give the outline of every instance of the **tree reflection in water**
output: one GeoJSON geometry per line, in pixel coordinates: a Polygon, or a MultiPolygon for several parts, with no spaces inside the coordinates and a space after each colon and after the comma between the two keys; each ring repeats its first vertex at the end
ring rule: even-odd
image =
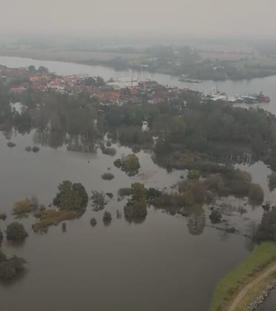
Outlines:
{"type": "Polygon", "coordinates": [[[190,234],[193,235],[201,235],[204,231],[204,230],[206,223],[206,218],[204,209],[202,207],[198,207],[197,209],[196,207],[188,217],[188,219],[187,226],[190,234]]]}

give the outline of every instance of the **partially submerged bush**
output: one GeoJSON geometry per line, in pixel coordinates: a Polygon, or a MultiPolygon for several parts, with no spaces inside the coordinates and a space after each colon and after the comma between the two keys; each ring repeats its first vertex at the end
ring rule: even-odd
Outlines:
{"type": "Polygon", "coordinates": [[[14,204],[13,213],[13,214],[19,217],[21,217],[25,216],[33,211],[33,206],[32,201],[27,198],[20,201],[18,201],[14,204]]]}
{"type": "Polygon", "coordinates": [[[127,174],[127,175],[132,176],[136,175],[138,172],[140,168],[140,165],[138,157],[134,154],[130,154],[125,157],[123,157],[114,161],[114,165],[119,168],[127,174]]]}
{"type": "Polygon", "coordinates": [[[102,149],[102,153],[107,155],[114,156],[116,154],[116,150],[115,148],[102,146],[101,151],[102,149]]]}
{"type": "Polygon", "coordinates": [[[130,200],[124,208],[124,213],[125,217],[128,222],[140,223],[144,221],[147,215],[147,205],[145,199],[137,201],[133,200],[130,200]]]}
{"type": "Polygon", "coordinates": [[[108,193],[107,191],[106,196],[111,199],[114,197],[113,193],[109,192],[108,193]]]}
{"type": "Polygon", "coordinates": [[[9,148],[12,148],[16,146],[16,144],[12,142],[8,142],[7,145],[9,148]]]}
{"type": "Polygon", "coordinates": [[[269,187],[270,191],[273,191],[276,187],[276,172],[272,172],[272,174],[268,176],[269,182],[269,187]]]}
{"type": "Polygon", "coordinates": [[[269,212],[264,212],[261,222],[259,225],[255,234],[255,240],[257,240],[257,242],[268,241],[276,241],[276,208],[274,205],[269,212]]]}
{"type": "Polygon", "coordinates": [[[189,171],[188,175],[188,179],[197,180],[200,178],[200,172],[197,170],[193,169],[189,171]]]}
{"type": "Polygon", "coordinates": [[[104,225],[109,225],[111,223],[112,219],[111,213],[107,211],[105,211],[103,217],[103,221],[104,225]]]}
{"type": "Polygon", "coordinates": [[[257,205],[259,205],[263,203],[264,198],[264,194],[263,190],[260,185],[256,184],[251,184],[249,192],[249,200],[252,204],[257,205]]]}
{"type": "Polygon", "coordinates": [[[92,204],[94,208],[94,211],[99,211],[103,209],[107,203],[105,196],[106,195],[102,192],[96,191],[92,191],[92,197],[91,195],[92,204]]]}
{"type": "Polygon", "coordinates": [[[133,195],[132,194],[132,189],[130,188],[120,188],[118,191],[118,195],[122,197],[127,196],[133,195]]]}
{"type": "Polygon", "coordinates": [[[34,146],[33,148],[32,146],[32,151],[35,153],[39,152],[40,148],[38,146],[34,146]]]}
{"type": "Polygon", "coordinates": [[[115,167],[120,168],[121,168],[121,160],[120,159],[116,159],[113,163],[115,167]]]}
{"type": "Polygon", "coordinates": [[[0,213],[0,220],[1,220],[5,221],[7,217],[8,216],[4,213],[0,213]]]}
{"type": "Polygon", "coordinates": [[[92,218],[90,221],[91,226],[94,227],[97,225],[97,222],[95,218],[92,218]]]}
{"type": "Polygon", "coordinates": [[[86,209],[88,202],[88,195],[84,187],[81,183],[71,183],[73,182],[66,180],[68,181],[63,181],[58,187],[59,192],[57,194],[53,201],[53,204],[59,208],[63,210],[70,210],[79,212],[82,211],[82,212],[86,209]]]}
{"type": "Polygon", "coordinates": [[[147,194],[147,190],[144,186],[144,184],[139,183],[135,183],[131,185],[132,195],[131,199],[129,199],[125,207],[124,206],[124,211],[125,219],[129,222],[140,223],[144,221],[147,215],[147,203],[146,198],[147,194]]]}
{"type": "Polygon", "coordinates": [[[190,207],[186,204],[185,199],[182,194],[176,193],[178,192],[174,192],[172,193],[163,193],[158,197],[151,202],[151,203],[155,208],[160,209],[166,210],[169,214],[174,215],[177,213],[183,214],[182,215],[187,217],[190,213],[190,207]]]}
{"type": "MultiPolygon", "coordinates": [[[[258,185],[252,184],[250,175],[239,170],[233,169],[227,169],[222,173],[218,173],[207,176],[204,180],[194,179],[189,179],[178,184],[178,192],[166,193],[165,192],[161,193],[156,192],[156,198],[152,199],[148,199],[148,203],[152,204],[157,208],[163,208],[171,214],[179,213],[187,216],[194,208],[203,206],[203,204],[209,204],[214,201],[217,197],[228,196],[232,195],[236,197],[247,197],[252,204],[261,204],[263,200],[263,193],[262,188],[258,185]]],[[[215,219],[218,215],[215,211],[211,218],[215,219]]]]}
{"type": "Polygon", "coordinates": [[[47,210],[42,210],[36,214],[36,216],[39,220],[38,222],[32,225],[33,231],[36,232],[46,232],[49,226],[53,225],[57,225],[62,222],[66,220],[71,220],[80,217],[82,213],[77,211],[67,210],[45,209],[47,210]]]}
{"type": "Polygon", "coordinates": [[[13,241],[16,242],[20,242],[24,240],[28,235],[22,223],[14,222],[7,226],[7,230],[6,232],[7,236],[7,240],[13,241]]]}
{"type": "Polygon", "coordinates": [[[221,223],[222,219],[222,215],[220,211],[216,209],[212,210],[212,211],[209,217],[211,221],[212,224],[216,224],[221,223]]]}
{"type": "Polygon", "coordinates": [[[159,198],[162,194],[162,192],[161,191],[154,188],[149,188],[147,191],[146,196],[149,203],[153,202],[155,199],[159,198]]]}
{"type": "Polygon", "coordinates": [[[25,260],[16,256],[12,257],[8,259],[4,253],[0,250],[0,280],[3,281],[10,281],[16,278],[19,274],[25,270],[25,260]]]}
{"type": "Polygon", "coordinates": [[[110,180],[114,179],[114,175],[111,173],[107,172],[103,174],[102,177],[103,180],[110,180]]]}

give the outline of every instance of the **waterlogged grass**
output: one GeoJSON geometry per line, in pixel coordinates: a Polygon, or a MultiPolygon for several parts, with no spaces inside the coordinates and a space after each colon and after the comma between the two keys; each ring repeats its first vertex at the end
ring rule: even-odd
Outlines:
{"type": "Polygon", "coordinates": [[[32,229],[33,227],[34,232],[43,232],[47,231],[48,227],[53,225],[57,225],[61,222],[67,220],[71,220],[80,217],[81,214],[77,212],[73,211],[59,210],[52,209],[48,209],[41,212],[37,215],[36,216],[39,220],[37,223],[33,224],[32,229]]]}
{"type": "Polygon", "coordinates": [[[209,311],[225,311],[232,300],[245,285],[249,282],[261,271],[275,261],[276,263],[276,243],[270,242],[264,242],[256,247],[254,250],[244,262],[239,266],[232,271],[221,280],[218,285],[215,291],[211,305],[209,311]]]}

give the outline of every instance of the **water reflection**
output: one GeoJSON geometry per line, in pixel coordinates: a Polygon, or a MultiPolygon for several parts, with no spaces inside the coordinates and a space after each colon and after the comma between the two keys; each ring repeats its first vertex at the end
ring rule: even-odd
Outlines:
{"type": "Polygon", "coordinates": [[[188,219],[187,226],[190,234],[193,235],[198,235],[203,234],[206,223],[206,218],[204,209],[201,206],[200,208],[196,208],[188,217],[188,219]]]}
{"type": "MultiPolygon", "coordinates": [[[[260,222],[263,212],[260,208],[251,209],[239,201],[235,202],[247,213],[240,213],[238,209],[225,208],[225,220],[238,229],[238,234],[229,234],[227,231],[209,227],[208,211],[200,208],[183,217],[171,217],[157,210],[147,209],[147,215],[138,222],[131,220],[136,226],[130,226],[124,221],[119,221],[123,216],[124,201],[111,200],[105,208],[112,211],[112,221],[106,229],[103,224],[103,212],[96,212],[90,207],[81,218],[71,222],[67,226],[52,227],[46,236],[33,235],[31,231],[32,219],[22,219],[31,235],[23,247],[17,248],[9,244],[3,243],[3,248],[12,254],[16,253],[29,261],[31,266],[28,274],[10,287],[0,286],[1,304],[2,308],[15,311],[22,310],[22,306],[30,311],[67,310],[77,310],[81,304],[83,311],[91,310],[91,301],[95,310],[111,310],[123,308],[135,311],[160,310],[192,310],[205,311],[218,280],[244,259],[252,248],[252,241],[241,234],[245,231],[252,236],[256,229],[255,225],[260,222]]],[[[152,162],[151,154],[140,150],[138,156],[142,165],[140,174],[130,178],[112,165],[115,158],[98,151],[94,132],[87,136],[72,132],[76,124],[70,123],[66,131],[62,131],[60,126],[64,120],[57,118],[57,110],[51,117],[43,115],[37,129],[29,135],[19,135],[29,131],[30,127],[27,119],[17,127],[18,133],[8,126],[0,137],[1,189],[0,187],[1,210],[6,211],[10,221],[11,215],[10,208],[15,200],[36,194],[46,206],[51,201],[57,190],[57,185],[64,179],[81,181],[88,191],[94,190],[115,193],[122,187],[127,187],[134,182],[144,182],[146,186],[162,189],[176,184],[185,171],[167,171],[152,162]],[[108,183],[100,178],[109,166],[116,178],[108,183]],[[38,154],[24,152],[25,146],[42,145],[38,154]],[[7,148],[5,138],[14,140],[16,148],[7,148]],[[46,126],[51,119],[51,127],[46,126]]],[[[236,83],[230,82],[216,83],[219,89],[228,93],[243,94],[261,89],[268,95],[275,98],[275,77],[255,81],[236,83]]],[[[266,199],[274,200],[276,193],[268,192],[266,179],[271,170],[261,163],[251,165],[250,155],[246,154],[237,158],[234,152],[228,158],[245,164],[243,168],[252,173],[254,182],[261,183],[265,190],[266,199]]],[[[86,73],[103,76],[107,79],[115,75],[125,75],[125,73],[110,73],[109,69],[96,68],[78,65],[50,62],[45,64],[50,70],[65,74],[76,73],[86,73]]],[[[152,78],[164,84],[187,86],[176,79],[163,75],[152,76],[152,78]]],[[[117,157],[132,152],[129,148],[116,145],[117,157]]],[[[9,66],[20,66],[23,61],[28,65],[42,62],[26,60],[15,62],[13,58],[9,66]]],[[[215,84],[209,81],[195,86],[201,90],[211,89],[215,84]]],[[[265,108],[275,110],[273,103],[265,108]]],[[[72,113],[72,120],[77,117],[72,113]]],[[[1,57],[0,62],[5,63],[1,57]]],[[[1,221],[0,226],[5,227],[1,221]]]]}
{"type": "Polygon", "coordinates": [[[33,142],[37,144],[39,144],[43,146],[48,146],[55,149],[56,148],[61,147],[64,145],[66,136],[66,133],[61,131],[57,131],[41,130],[37,129],[39,130],[35,130],[33,137],[33,142]]]}

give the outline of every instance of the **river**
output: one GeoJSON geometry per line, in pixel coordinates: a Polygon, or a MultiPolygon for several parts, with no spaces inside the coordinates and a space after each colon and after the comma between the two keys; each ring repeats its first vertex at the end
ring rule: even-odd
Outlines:
{"type": "Polygon", "coordinates": [[[131,70],[127,71],[117,71],[109,67],[97,66],[91,66],[78,64],[53,61],[47,61],[16,57],[0,56],[0,64],[10,67],[26,67],[33,64],[35,67],[44,66],[50,71],[60,75],[68,75],[75,74],[95,76],[100,76],[107,80],[114,78],[115,80],[119,79],[134,80],[145,80],[150,79],[158,82],[161,84],[173,87],[189,88],[206,93],[209,93],[215,89],[225,92],[229,95],[245,95],[258,93],[261,91],[272,99],[271,103],[262,105],[260,106],[276,115],[276,105],[273,104],[276,99],[276,76],[274,76],[249,80],[233,81],[229,80],[225,81],[204,81],[200,83],[188,83],[179,81],[178,77],[163,74],[144,72],[136,72],[131,70]]]}
{"type": "MultiPolygon", "coordinates": [[[[126,187],[136,181],[144,182],[147,186],[162,187],[173,187],[185,172],[181,171],[174,171],[170,173],[154,164],[149,153],[142,151],[138,154],[141,164],[139,176],[129,177],[113,166],[113,160],[131,151],[127,148],[116,145],[117,155],[113,157],[102,154],[99,150],[93,153],[69,152],[65,146],[53,148],[44,144],[38,153],[27,153],[25,147],[33,144],[35,132],[25,135],[13,133],[12,141],[16,143],[16,147],[8,149],[6,138],[0,132],[0,183],[1,211],[7,211],[8,217],[7,224],[12,220],[11,210],[14,202],[28,196],[35,195],[43,204],[49,204],[56,193],[58,184],[65,179],[83,183],[89,193],[93,190],[112,192],[114,196],[106,207],[112,214],[112,223],[105,227],[102,222],[103,211],[94,212],[90,205],[82,218],[67,223],[67,229],[64,233],[61,226],[51,227],[46,235],[32,234],[31,225],[35,220],[31,218],[23,220],[29,234],[25,244],[18,248],[5,242],[2,248],[10,255],[15,254],[26,258],[28,269],[24,277],[9,285],[0,285],[1,311],[42,311],[57,310],[64,311],[87,310],[108,311],[120,310],[145,311],[176,311],[181,310],[206,311],[218,280],[245,258],[249,252],[251,246],[248,240],[242,236],[227,234],[212,227],[209,222],[207,210],[186,218],[182,216],[171,216],[158,210],[150,209],[146,220],[140,224],[129,224],[125,219],[116,217],[117,210],[122,211],[125,202],[117,200],[117,192],[120,187],[126,187]],[[113,181],[103,181],[100,176],[109,169],[116,176],[113,181]],[[91,217],[97,217],[97,226],[92,228],[90,224],[91,217]]],[[[34,65],[38,66],[42,65],[59,74],[79,74],[100,75],[106,79],[113,78],[126,77],[127,72],[119,72],[99,66],[94,67],[56,62],[40,61],[18,58],[0,57],[0,63],[12,67],[34,65]]],[[[229,218],[233,225],[245,231],[262,217],[262,209],[249,207],[242,202],[230,198],[229,202],[239,206],[243,204],[247,212],[241,215],[235,210],[229,218]]],[[[223,91],[229,90],[246,92],[261,90],[273,98],[273,82],[276,77],[259,80],[263,82],[259,86],[256,80],[246,83],[227,82],[219,83],[218,87],[223,91]]],[[[250,168],[244,167],[251,172],[254,180],[260,182],[265,187],[266,198],[275,198],[275,194],[268,191],[266,178],[270,171],[261,163],[257,163],[250,168]]],[[[186,87],[187,85],[167,76],[146,74],[161,83],[186,87]]],[[[215,85],[212,81],[193,85],[198,89],[206,90],[215,85]]],[[[4,225],[0,223],[2,230],[4,225]]]]}

